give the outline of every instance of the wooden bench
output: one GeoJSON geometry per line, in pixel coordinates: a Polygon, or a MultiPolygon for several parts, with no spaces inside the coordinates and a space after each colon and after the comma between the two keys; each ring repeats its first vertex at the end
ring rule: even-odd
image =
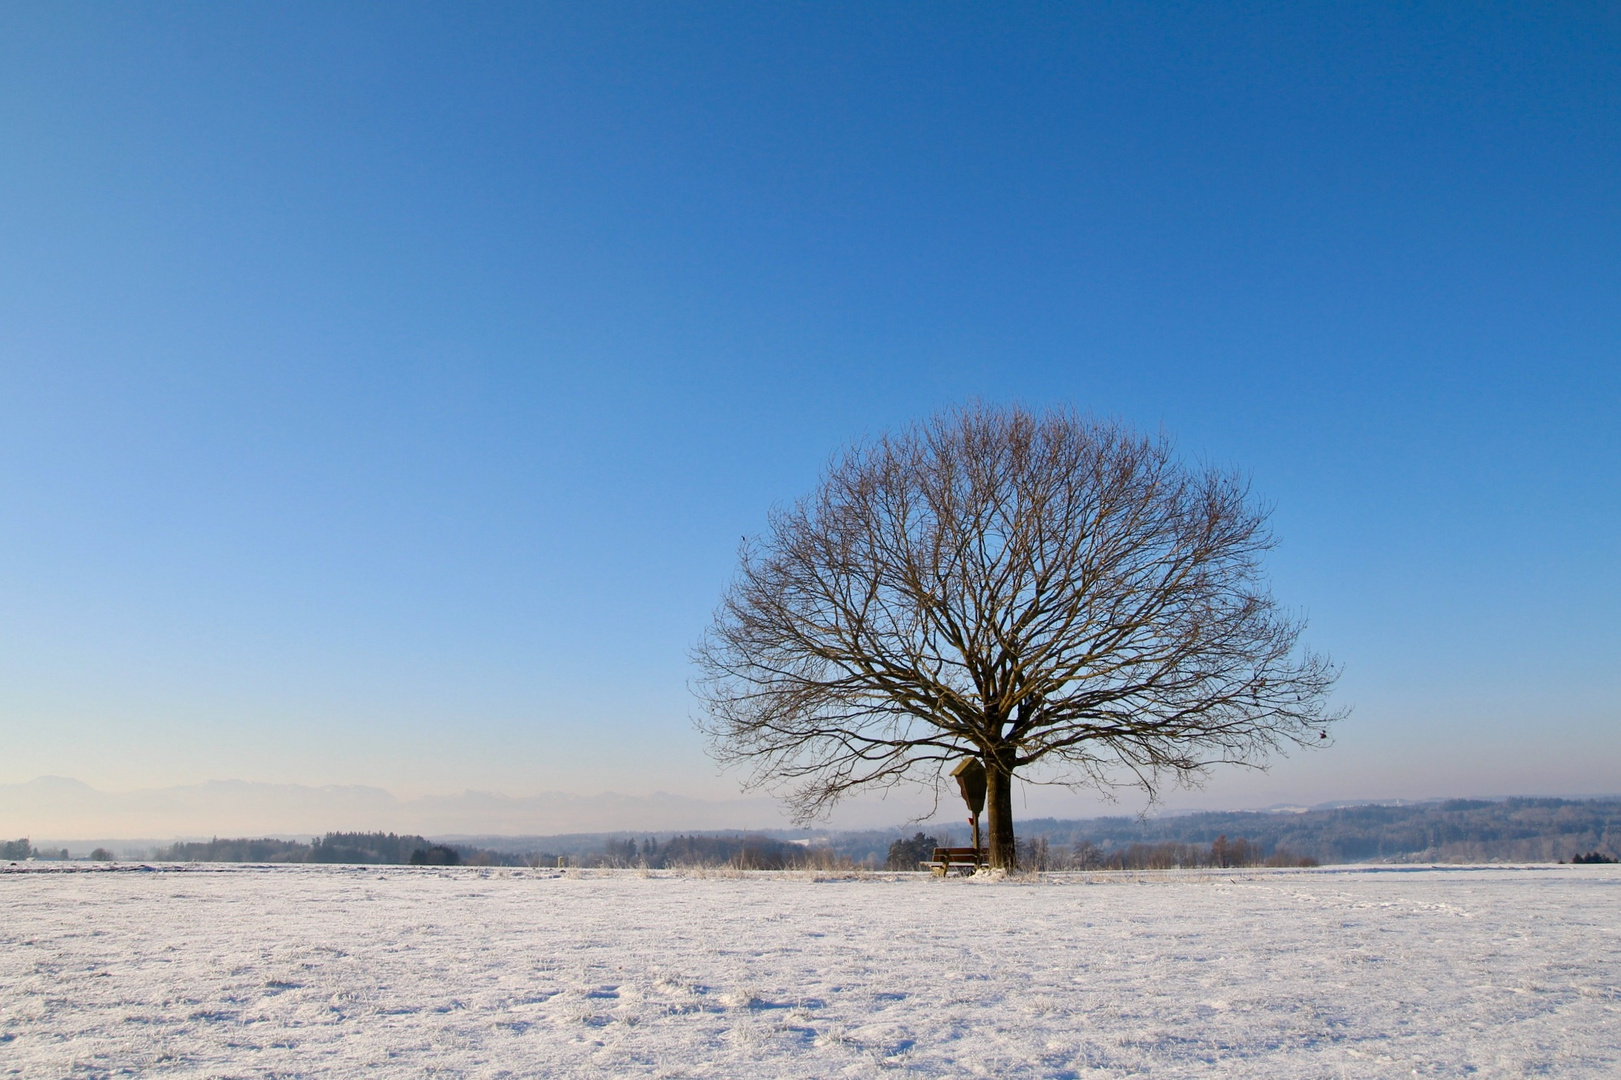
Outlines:
{"type": "Polygon", "coordinates": [[[935,848],[931,860],[921,864],[931,869],[936,876],[944,877],[954,868],[965,874],[971,874],[988,864],[988,849],[963,848],[935,848]]]}

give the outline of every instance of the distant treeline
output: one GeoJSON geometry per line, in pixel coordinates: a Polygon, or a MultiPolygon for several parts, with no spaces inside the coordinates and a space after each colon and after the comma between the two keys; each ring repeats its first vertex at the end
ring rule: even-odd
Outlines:
{"type": "Polygon", "coordinates": [[[214,839],[207,842],[183,842],[152,851],[154,861],[209,862],[386,864],[401,865],[526,865],[526,861],[520,856],[471,847],[436,844],[420,836],[389,833],[331,832],[309,843],[265,838],[214,839]]]}
{"type": "MultiPolygon", "coordinates": [[[[1178,866],[1384,862],[1601,862],[1621,857],[1621,799],[1510,798],[1397,805],[1374,804],[1291,812],[1200,813],[1144,819],[1121,817],[1080,820],[1031,819],[1018,821],[1020,865],[1037,869],[1126,869],[1178,866]]],[[[748,869],[875,867],[915,868],[936,846],[968,846],[966,826],[938,826],[910,838],[893,830],[830,832],[812,839],[790,833],[573,834],[565,836],[467,837],[473,843],[434,843],[416,835],[333,832],[309,843],[271,839],[218,839],[151,850],[150,858],[181,861],[380,863],[446,865],[668,867],[729,865],[748,869]]],[[[25,839],[0,844],[0,860],[67,859],[67,850],[40,850],[25,839]]],[[[112,859],[103,848],[90,857],[112,859]]]]}
{"type": "MultiPolygon", "coordinates": [[[[680,835],[659,839],[608,838],[597,852],[504,851],[464,844],[435,843],[420,836],[377,833],[332,832],[310,842],[270,838],[231,838],[181,842],[148,851],[152,861],[193,862],[510,866],[625,867],[667,868],[728,865],[744,869],[851,866],[823,848],[757,835],[680,835]]],[[[25,839],[2,844],[0,854],[5,860],[70,858],[68,851],[41,851],[25,839]]],[[[113,859],[111,853],[98,847],[91,859],[113,859]]]]}
{"type": "Polygon", "coordinates": [[[16,861],[30,859],[65,860],[71,857],[66,849],[43,850],[33,846],[27,838],[17,840],[0,842],[0,861],[16,861]]]}
{"type": "Polygon", "coordinates": [[[330,833],[310,843],[271,839],[216,839],[206,842],[184,842],[153,851],[152,858],[160,861],[511,866],[628,867],[660,868],[729,865],[745,869],[773,869],[834,865],[837,860],[824,850],[812,850],[801,844],[755,835],[677,835],[664,840],[607,838],[599,852],[559,854],[543,851],[513,852],[456,844],[436,844],[420,836],[385,833],[330,833]]]}
{"type": "Polygon", "coordinates": [[[156,860],[194,862],[300,863],[308,861],[311,845],[301,842],[266,838],[258,839],[216,839],[205,842],[179,842],[168,848],[154,850],[151,856],[156,860]]]}
{"type": "Polygon", "coordinates": [[[652,869],[725,866],[754,870],[849,867],[852,863],[826,848],[757,834],[677,834],[661,842],[655,837],[645,837],[639,842],[634,839],[609,839],[600,854],[575,854],[562,857],[563,864],[575,866],[640,867],[652,869]]]}
{"type": "MultiPolygon", "coordinates": [[[[1302,811],[1215,812],[1171,815],[1151,818],[1115,817],[1074,820],[1026,819],[1017,822],[1021,866],[1138,867],[1189,858],[1192,853],[1163,846],[1183,845],[1208,851],[1219,837],[1242,838],[1263,862],[1281,854],[1300,860],[1316,859],[1322,865],[1367,862],[1573,862],[1579,853],[1621,857],[1621,798],[1574,800],[1551,798],[1511,798],[1499,800],[1457,800],[1398,805],[1373,804],[1302,811]]],[[[833,832],[821,840],[841,859],[860,864],[888,865],[889,848],[899,839],[895,830],[833,832]]],[[[944,846],[966,847],[971,843],[966,825],[934,826],[927,831],[944,846]]]]}
{"type": "Polygon", "coordinates": [[[1220,836],[1243,837],[1266,858],[1281,850],[1329,864],[1364,862],[1568,862],[1581,853],[1621,856],[1621,799],[1580,800],[1513,798],[1501,800],[1458,800],[1408,805],[1369,805],[1290,812],[1201,813],[1142,820],[1111,818],[1076,821],[1033,820],[1021,824],[1024,835],[1073,852],[1104,852],[1109,859],[1134,847],[1174,844],[1209,846],[1220,836]]]}
{"type": "MultiPolygon", "coordinates": [[[[1222,834],[1208,846],[1171,842],[1131,844],[1114,850],[1104,850],[1086,840],[1074,845],[1054,845],[1044,836],[1018,842],[1018,865],[1027,870],[1046,871],[1112,869],[1160,869],[1244,867],[1261,865],[1283,867],[1319,865],[1314,857],[1297,855],[1282,847],[1268,851],[1242,837],[1230,840],[1222,834]]],[[[917,870],[930,859],[935,848],[949,846],[936,837],[919,832],[912,837],[896,840],[889,848],[885,866],[892,870],[917,870]]]]}

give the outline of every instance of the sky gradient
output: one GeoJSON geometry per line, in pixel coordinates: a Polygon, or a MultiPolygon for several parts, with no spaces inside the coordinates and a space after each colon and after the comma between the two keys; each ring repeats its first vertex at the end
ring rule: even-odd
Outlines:
{"type": "MultiPolygon", "coordinates": [[[[1615,793],[1621,726],[1621,10],[1612,5],[1034,5],[61,5],[0,7],[0,785],[56,774],[111,791],[232,781],[375,785],[405,797],[475,790],[736,798],[692,729],[688,655],[729,578],[740,536],[761,531],[768,508],[806,493],[839,446],[969,399],[1073,406],[1170,434],[1188,458],[1244,468],[1275,509],[1274,591],[1345,670],[1335,701],[1354,707],[1333,748],[1166,797],[1169,805],[1224,807],[1442,795],[1615,793]]],[[[1091,812],[1088,798],[1033,793],[1030,810],[1091,812]]]]}

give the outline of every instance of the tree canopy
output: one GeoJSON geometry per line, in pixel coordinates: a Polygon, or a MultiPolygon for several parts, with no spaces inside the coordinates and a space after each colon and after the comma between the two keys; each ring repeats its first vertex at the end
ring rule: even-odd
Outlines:
{"type": "Polygon", "coordinates": [[[700,671],[701,726],[721,762],[752,765],[750,784],[780,786],[801,819],[814,819],[856,788],[914,782],[938,785],[950,762],[973,755],[987,768],[991,865],[1014,866],[1011,778],[1102,788],[1135,783],[1153,795],[1166,780],[1189,781],[1219,762],[1258,765],[1281,748],[1321,742],[1335,716],[1325,706],[1337,672],[1327,657],[1300,647],[1303,622],[1283,611],[1268,592],[1260,559],[1273,545],[1267,515],[1240,473],[1182,463],[1167,440],[1066,410],[1044,412],[981,405],[944,411],[917,425],[844,450],[807,497],[771,513],[767,535],[743,543],[737,572],[693,658],[700,671]]]}

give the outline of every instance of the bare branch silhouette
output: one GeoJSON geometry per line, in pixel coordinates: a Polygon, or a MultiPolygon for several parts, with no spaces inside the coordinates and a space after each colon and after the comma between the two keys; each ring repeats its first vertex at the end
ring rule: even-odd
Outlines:
{"type": "Polygon", "coordinates": [[[780,786],[802,819],[818,817],[855,788],[913,782],[938,785],[948,763],[971,754],[987,767],[991,866],[1015,866],[1011,781],[1015,774],[1076,786],[1139,785],[1153,795],[1165,781],[1189,781],[1215,763],[1258,765],[1286,746],[1319,744],[1337,716],[1324,710],[1337,671],[1326,657],[1298,647],[1303,623],[1281,611],[1264,584],[1260,560],[1274,542],[1243,476],[1181,464],[1166,441],[1071,412],[976,406],[939,413],[926,422],[845,451],[806,499],[772,514],[768,536],[743,543],[737,573],[694,657],[700,671],[701,727],[719,761],[752,765],[751,784],[780,786]]]}

